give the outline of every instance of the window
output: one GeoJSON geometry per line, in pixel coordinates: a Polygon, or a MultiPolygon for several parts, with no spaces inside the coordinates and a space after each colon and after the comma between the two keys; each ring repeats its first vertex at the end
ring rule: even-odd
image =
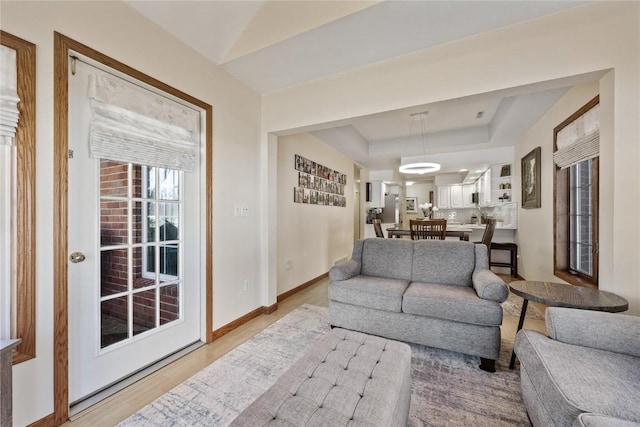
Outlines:
{"type": "Polygon", "coordinates": [[[563,130],[573,142],[569,142],[575,157],[575,152],[588,153],[586,160],[578,156],[563,164],[554,156],[557,165],[555,177],[555,239],[554,274],[567,282],[578,285],[598,286],[598,187],[599,145],[598,96],[584,106],[554,130],[555,153],[562,151],[557,141],[563,137],[563,130]],[[593,140],[597,141],[597,151],[586,149],[580,145],[586,141],[591,147],[593,140]]]}
{"type": "MultiPolygon", "coordinates": [[[[13,364],[35,358],[36,348],[35,303],[36,288],[35,279],[35,134],[36,62],[35,45],[3,31],[0,31],[1,45],[15,51],[15,72],[17,87],[19,118],[12,144],[0,144],[0,176],[2,196],[9,197],[9,202],[1,204],[0,219],[0,231],[3,236],[0,248],[0,301],[2,301],[0,323],[0,337],[5,338],[18,338],[22,341],[13,354],[13,364]]],[[[6,77],[3,72],[2,81],[6,83],[6,77]]]]}

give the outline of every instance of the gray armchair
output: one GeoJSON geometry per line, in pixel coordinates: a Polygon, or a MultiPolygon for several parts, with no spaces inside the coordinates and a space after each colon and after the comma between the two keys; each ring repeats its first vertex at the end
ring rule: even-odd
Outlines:
{"type": "Polygon", "coordinates": [[[515,351],[521,363],[521,384],[524,403],[534,426],[585,426],[589,427],[620,426],[640,426],[640,317],[618,314],[553,307],[546,309],[547,336],[537,332],[524,329],[518,332],[515,343],[515,351]]]}

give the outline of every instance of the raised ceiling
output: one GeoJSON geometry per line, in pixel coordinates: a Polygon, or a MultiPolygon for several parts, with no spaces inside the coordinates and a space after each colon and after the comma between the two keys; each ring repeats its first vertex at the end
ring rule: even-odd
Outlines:
{"type": "MultiPolygon", "coordinates": [[[[576,7],[589,1],[404,1],[186,1],[124,0],[132,7],[259,93],[268,93],[421,50],[576,7]]],[[[358,117],[339,123],[318,124],[315,128],[305,129],[369,169],[396,168],[401,156],[422,155],[423,145],[415,127],[411,133],[410,114],[428,109],[427,146],[429,151],[444,157],[443,173],[458,168],[462,153],[511,145],[576,81],[582,78],[476,96],[429,105],[415,106],[365,117],[358,117]],[[446,156],[452,158],[448,167],[446,156]]]]}

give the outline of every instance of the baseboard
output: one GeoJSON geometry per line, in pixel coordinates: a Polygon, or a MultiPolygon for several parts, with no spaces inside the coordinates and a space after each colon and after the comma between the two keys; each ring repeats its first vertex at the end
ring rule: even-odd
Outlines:
{"type": "Polygon", "coordinates": [[[277,301],[278,303],[310,286],[327,277],[328,277],[328,272],[308,281],[297,287],[290,290],[282,294],[277,296],[277,301]]]}
{"type": "Polygon", "coordinates": [[[262,312],[265,314],[271,314],[277,310],[278,308],[278,303],[276,303],[272,305],[267,307],[262,307],[264,311],[262,312]]]}
{"type": "Polygon", "coordinates": [[[296,293],[301,291],[310,286],[329,276],[327,272],[305,283],[278,296],[276,303],[270,306],[262,306],[246,314],[235,320],[216,330],[211,333],[211,342],[225,335],[244,324],[256,317],[262,314],[270,314],[276,311],[280,302],[296,293]]]}
{"type": "Polygon", "coordinates": [[[212,342],[219,338],[223,336],[242,325],[264,313],[265,307],[259,307],[235,320],[212,332],[212,342]]]}
{"type": "Polygon", "coordinates": [[[28,427],[53,427],[56,425],[55,422],[55,416],[53,413],[49,415],[28,425],[28,427]]]}

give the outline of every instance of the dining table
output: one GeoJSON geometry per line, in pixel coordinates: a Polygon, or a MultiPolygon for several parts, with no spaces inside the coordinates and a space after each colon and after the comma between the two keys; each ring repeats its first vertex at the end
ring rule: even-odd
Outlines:
{"type": "MultiPolygon", "coordinates": [[[[446,229],[446,237],[457,237],[463,241],[469,241],[469,236],[473,229],[468,227],[453,225],[449,226],[449,224],[446,229]]],[[[400,238],[406,236],[411,236],[410,229],[391,227],[386,229],[388,234],[388,238],[400,238]]]]}

